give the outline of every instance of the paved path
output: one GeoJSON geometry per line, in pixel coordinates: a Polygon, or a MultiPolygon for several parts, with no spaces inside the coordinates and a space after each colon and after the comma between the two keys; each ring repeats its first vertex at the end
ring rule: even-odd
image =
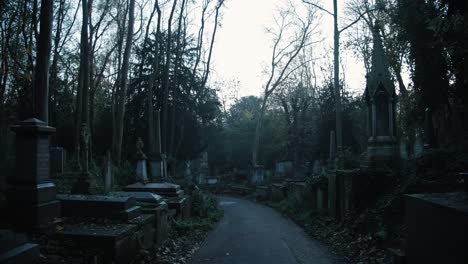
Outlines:
{"type": "Polygon", "coordinates": [[[192,264],[309,264],[327,264],[336,263],[330,253],[318,241],[310,239],[304,231],[290,220],[283,217],[271,208],[238,198],[220,197],[220,204],[225,213],[223,220],[211,231],[203,244],[192,260],[192,264]]]}

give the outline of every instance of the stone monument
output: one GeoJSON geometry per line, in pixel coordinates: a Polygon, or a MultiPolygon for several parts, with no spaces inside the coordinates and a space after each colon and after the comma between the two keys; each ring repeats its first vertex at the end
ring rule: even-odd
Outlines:
{"type": "Polygon", "coordinates": [[[16,172],[8,180],[9,186],[7,190],[7,215],[15,226],[20,228],[31,229],[47,227],[56,218],[60,217],[60,205],[58,200],[56,200],[56,188],[54,184],[50,179],[50,165],[49,136],[55,132],[55,128],[49,126],[44,122],[35,118],[32,118],[21,122],[17,125],[13,126],[12,129],[16,134],[16,172]]]}
{"type": "Polygon", "coordinates": [[[139,137],[138,137],[136,145],[136,154],[137,162],[136,173],[137,181],[141,182],[146,183],[148,182],[147,171],[146,162],[147,158],[143,151],[144,145],[143,140],[139,137]]]}
{"type": "Polygon", "coordinates": [[[372,167],[389,166],[395,165],[399,158],[399,154],[396,135],[395,108],[397,97],[394,85],[388,67],[387,59],[383,49],[381,38],[379,32],[379,26],[377,22],[374,31],[374,45],[372,55],[372,65],[370,73],[367,77],[367,83],[364,95],[367,105],[367,118],[368,128],[370,136],[368,140],[367,153],[367,159],[368,165],[372,167]]]}
{"type": "Polygon", "coordinates": [[[208,177],[209,172],[208,157],[208,153],[205,151],[204,151],[200,160],[199,174],[198,175],[197,180],[196,180],[198,184],[201,184],[206,182],[206,178],[208,177]]]}
{"type": "Polygon", "coordinates": [[[149,149],[149,154],[148,161],[149,165],[150,177],[152,182],[161,182],[167,179],[166,174],[167,176],[167,170],[166,155],[162,152],[161,147],[160,124],[160,112],[156,110],[156,139],[155,141],[156,145],[154,150],[149,149]]]}

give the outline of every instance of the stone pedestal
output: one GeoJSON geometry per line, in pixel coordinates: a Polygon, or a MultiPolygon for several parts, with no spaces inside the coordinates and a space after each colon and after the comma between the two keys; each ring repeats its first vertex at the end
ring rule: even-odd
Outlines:
{"type": "Polygon", "coordinates": [[[398,166],[399,160],[399,150],[396,138],[392,136],[373,136],[368,140],[367,155],[367,166],[373,168],[395,167],[398,166]]]}
{"type": "Polygon", "coordinates": [[[16,172],[8,180],[9,186],[7,190],[7,216],[15,228],[26,229],[31,229],[47,227],[55,218],[60,217],[60,203],[55,199],[56,191],[55,185],[50,181],[49,160],[49,136],[55,132],[55,128],[47,126],[47,124],[37,119],[33,118],[24,121],[19,124],[12,127],[12,129],[16,134],[16,172]]]}
{"type": "Polygon", "coordinates": [[[165,160],[160,158],[151,158],[149,159],[148,159],[150,175],[150,178],[152,182],[158,182],[162,181],[166,178],[165,175],[165,160]]]}
{"type": "Polygon", "coordinates": [[[446,263],[457,264],[468,263],[468,195],[465,193],[440,193],[436,194],[415,194],[406,196],[406,218],[407,232],[406,251],[407,263],[446,263]]]}
{"type": "Polygon", "coordinates": [[[146,160],[139,160],[137,161],[136,170],[136,177],[137,181],[144,182],[144,183],[148,182],[146,160]]]}

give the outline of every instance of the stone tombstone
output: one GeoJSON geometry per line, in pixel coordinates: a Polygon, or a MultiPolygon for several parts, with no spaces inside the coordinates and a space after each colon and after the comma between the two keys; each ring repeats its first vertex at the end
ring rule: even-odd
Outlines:
{"type": "Polygon", "coordinates": [[[253,184],[260,184],[264,182],[264,177],[265,171],[264,167],[260,165],[255,165],[252,171],[251,182],[253,184]]]}
{"type": "Polygon", "coordinates": [[[313,164],[313,169],[312,171],[314,176],[318,176],[322,174],[322,171],[321,164],[319,160],[315,160],[313,164]]]}
{"type": "Polygon", "coordinates": [[[65,158],[65,151],[63,148],[59,147],[52,147],[54,148],[50,148],[50,168],[51,174],[60,174],[64,172],[65,158]]]}
{"type": "Polygon", "coordinates": [[[35,118],[32,118],[19,123],[11,128],[16,133],[16,172],[7,179],[9,186],[6,193],[7,201],[7,214],[15,228],[26,229],[33,229],[47,227],[53,222],[54,218],[60,217],[60,204],[56,197],[56,188],[54,184],[50,179],[50,159],[49,138],[51,134],[55,132],[55,128],[49,126],[44,122],[35,118]]]}
{"type": "Polygon", "coordinates": [[[367,82],[364,95],[367,106],[367,119],[369,135],[367,150],[367,159],[368,165],[372,167],[393,166],[397,164],[399,159],[399,152],[396,135],[396,122],[395,118],[397,97],[389,69],[386,55],[385,55],[379,31],[380,26],[377,21],[373,34],[374,42],[372,56],[372,64],[370,73],[367,77],[367,82]]]}
{"type": "Polygon", "coordinates": [[[153,156],[148,160],[151,179],[152,182],[161,182],[167,179],[167,167],[166,158],[165,154],[160,154],[153,156]]]}
{"type": "Polygon", "coordinates": [[[206,151],[202,153],[202,158],[201,156],[200,163],[199,174],[197,182],[198,183],[200,184],[205,182],[206,178],[208,177],[209,171],[208,157],[208,153],[206,151]]]}
{"type": "Polygon", "coordinates": [[[147,183],[148,181],[147,171],[146,160],[147,158],[143,151],[144,145],[143,140],[139,137],[138,137],[136,145],[136,155],[137,159],[136,174],[136,180],[140,182],[147,183]]]}
{"type": "Polygon", "coordinates": [[[104,183],[105,187],[105,192],[110,192],[113,188],[113,180],[112,167],[111,156],[110,151],[107,151],[106,162],[105,167],[105,171],[104,175],[105,177],[104,183]]]}
{"type": "Polygon", "coordinates": [[[279,178],[291,177],[293,172],[293,166],[292,161],[280,161],[275,164],[275,175],[278,179],[279,178]]]}
{"type": "Polygon", "coordinates": [[[191,179],[192,175],[191,164],[192,166],[192,161],[188,160],[184,162],[185,166],[184,173],[184,178],[189,179],[191,179]]]}

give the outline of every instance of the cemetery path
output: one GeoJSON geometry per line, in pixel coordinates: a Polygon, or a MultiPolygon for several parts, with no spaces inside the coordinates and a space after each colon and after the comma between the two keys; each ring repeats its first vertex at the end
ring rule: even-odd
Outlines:
{"type": "Polygon", "coordinates": [[[222,196],[219,203],[224,210],[224,217],[218,225],[211,231],[199,250],[194,256],[191,263],[196,264],[277,264],[329,264],[337,262],[331,253],[319,242],[308,237],[306,233],[300,227],[271,208],[245,200],[241,199],[222,196]]]}

